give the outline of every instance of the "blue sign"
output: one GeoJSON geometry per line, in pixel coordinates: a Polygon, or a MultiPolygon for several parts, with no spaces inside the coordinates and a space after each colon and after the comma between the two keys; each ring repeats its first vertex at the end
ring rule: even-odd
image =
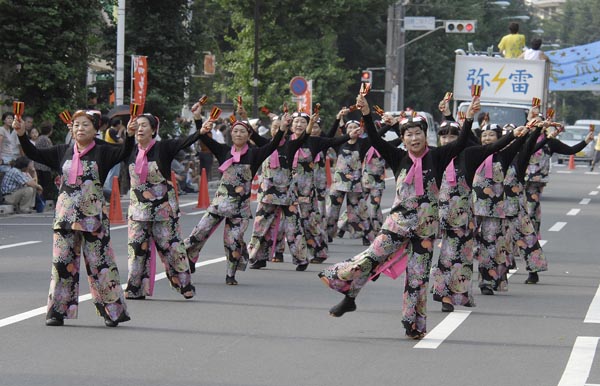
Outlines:
{"type": "Polygon", "coordinates": [[[591,90],[600,90],[600,41],[588,44],[552,51],[546,53],[552,63],[549,86],[550,91],[591,90]]]}
{"type": "Polygon", "coordinates": [[[308,86],[306,79],[300,76],[296,76],[290,80],[290,87],[291,91],[294,95],[299,96],[303,95],[307,90],[308,86]]]}

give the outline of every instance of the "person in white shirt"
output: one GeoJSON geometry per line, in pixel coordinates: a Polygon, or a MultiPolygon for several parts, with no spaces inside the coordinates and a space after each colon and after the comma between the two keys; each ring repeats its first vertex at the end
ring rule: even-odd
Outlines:
{"type": "Polygon", "coordinates": [[[518,58],[528,60],[543,60],[548,61],[549,59],[544,53],[541,49],[542,41],[540,38],[533,38],[530,43],[531,43],[531,48],[527,48],[518,58]]]}
{"type": "Polygon", "coordinates": [[[3,124],[0,128],[0,171],[6,172],[10,169],[10,165],[22,154],[18,138],[15,132],[12,128],[12,124],[15,116],[10,112],[6,112],[2,114],[2,120],[3,124]]]}
{"type": "Polygon", "coordinates": [[[215,141],[219,142],[217,143],[225,144],[225,140],[223,135],[221,131],[215,126],[217,125],[213,125],[213,128],[211,129],[212,137],[215,141]]]}

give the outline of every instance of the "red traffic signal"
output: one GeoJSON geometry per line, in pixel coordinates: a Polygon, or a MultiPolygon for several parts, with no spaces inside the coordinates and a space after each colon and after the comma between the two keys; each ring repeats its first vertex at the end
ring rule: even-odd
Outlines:
{"type": "Polygon", "coordinates": [[[371,84],[372,80],[372,71],[370,70],[363,70],[361,73],[361,82],[371,84]]]}
{"type": "Polygon", "coordinates": [[[476,28],[476,20],[448,20],[444,22],[444,24],[446,33],[474,33],[476,28]]]}

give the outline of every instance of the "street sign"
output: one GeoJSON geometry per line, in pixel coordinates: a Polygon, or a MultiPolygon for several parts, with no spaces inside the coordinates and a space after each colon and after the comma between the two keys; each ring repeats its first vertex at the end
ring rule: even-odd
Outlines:
{"type": "Polygon", "coordinates": [[[294,95],[299,96],[303,95],[306,91],[308,87],[308,83],[307,83],[306,79],[300,76],[296,76],[291,79],[290,83],[290,87],[291,91],[294,95]]]}
{"type": "Polygon", "coordinates": [[[404,30],[422,30],[424,31],[429,30],[435,30],[435,17],[404,17],[404,30]]]}

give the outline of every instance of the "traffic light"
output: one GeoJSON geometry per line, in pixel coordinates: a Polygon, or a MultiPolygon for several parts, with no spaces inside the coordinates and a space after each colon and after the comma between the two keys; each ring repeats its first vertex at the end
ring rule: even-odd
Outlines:
{"type": "Polygon", "coordinates": [[[476,28],[476,20],[448,20],[444,21],[445,31],[447,33],[474,33],[476,28]]]}
{"type": "Polygon", "coordinates": [[[370,70],[363,70],[361,73],[361,82],[371,84],[372,82],[372,71],[370,70]]]}

